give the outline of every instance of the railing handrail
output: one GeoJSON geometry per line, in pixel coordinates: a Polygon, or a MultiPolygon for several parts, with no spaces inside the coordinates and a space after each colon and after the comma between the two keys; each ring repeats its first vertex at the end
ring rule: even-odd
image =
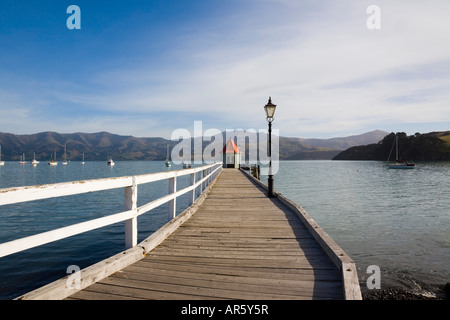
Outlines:
{"type": "Polygon", "coordinates": [[[131,176],[86,180],[24,187],[0,189],[0,206],[4,205],[24,202],[72,195],[121,188],[125,189],[125,211],[94,219],[11,241],[0,244],[0,258],[15,253],[96,229],[120,222],[125,221],[125,242],[127,249],[137,245],[137,217],[169,201],[169,220],[176,216],[176,198],[191,191],[189,203],[193,203],[195,199],[195,189],[201,188],[200,194],[212,179],[212,178],[222,167],[222,162],[188,169],[131,176]],[[137,186],[143,184],[159,181],[169,179],[169,194],[138,207],[137,206],[137,186]],[[180,190],[176,191],[176,177],[191,175],[190,186],[180,190]],[[195,175],[200,172],[203,174],[196,182],[195,175]]]}
{"type": "Polygon", "coordinates": [[[73,181],[51,184],[16,187],[6,188],[0,189],[0,206],[11,204],[52,198],[79,194],[107,190],[132,186],[134,176],[137,185],[193,174],[221,164],[221,162],[204,166],[186,169],[177,170],[138,175],[106,178],[73,181]]]}

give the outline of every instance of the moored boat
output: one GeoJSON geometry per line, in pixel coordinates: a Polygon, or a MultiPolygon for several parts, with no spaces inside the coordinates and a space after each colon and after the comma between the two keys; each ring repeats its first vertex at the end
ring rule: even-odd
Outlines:
{"type": "Polygon", "coordinates": [[[171,167],[171,163],[169,159],[169,145],[167,145],[167,153],[165,162],[165,166],[167,167],[171,167]]]}
{"type": "Polygon", "coordinates": [[[33,160],[31,162],[32,166],[35,166],[33,167],[37,166],[38,163],[39,165],[39,161],[36,160],[35,153],[33,153],[33,160]]]}
{"type": "Polygon", "coordinates": [[[21,159],[19,163],[22,164],[26,164],[27,162],[25,160],[25,155],[24,153],[21,157],[21,159]]]}
{"type": "Polygon", "coordinates": [[[400,161],[396,163],[389,163],[388,166],[389,169],[411,169],[415,168],[415,164],[413,163],[409,163],[406,161],[400,161]]]}
{"type": "Polygon", "coordinates": [[[0,146],[0,166],[4,166],[5,162],[6,161],[2,161],[1,158],[1,144],[0,146]]]}
{"type": "Polygon", "coordinates": [[[415,164],[413,163],[408,162],[405,160],[399,160],[398,141],[398,135],[396,134],[393,146],[392,147],[387,161],[388,161],[387,165],[389,169],[411,169],[415,168],[415,164]],[[396,154],[395,163],[389,163],[389,159],[393,148],[395,144],[396,150],[396,154]]]}
{"type": "Polygon", "coordinates": [[[63,158],[64,160],[62,162],[63,165],[67,165],[68,164],[67,157],[66,148],[66,144],[64,150],[64,154],[63,158]]]}
{"type": "Polygon", "coordinates": [[[111,157],[110,156],[107,162],[107,165],[110,166],[114,166],[115,164],[111,157]]]}
{"type": "Polygon", "coordinates": [[[56,153],[55,151],[55,155],[54,159],[50,159],[50,162],[49,160],[48,165],[53,166],[57,166],[58,164],[58,162],[56,160],[56,153]]]}

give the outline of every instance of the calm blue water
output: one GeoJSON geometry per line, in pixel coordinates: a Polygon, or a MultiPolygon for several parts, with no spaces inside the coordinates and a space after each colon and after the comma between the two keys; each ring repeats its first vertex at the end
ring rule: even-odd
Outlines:
{"type": "MultiPolygon", "coordinates": [[[[275,176],[275,189],[302,206],[322,227],[356,262],[362,290],[366,290],[367,269],[368,265],[378,265],[381,270],[381,288],[396,286],[419,292],[433,292],[450,280],[450,162],[435,162],[419,163],[415,170],[388,170],[382,162],[308,161],[281,161],[279,171],[275,176]]],[[[0,299],[11,299],[66,275],[68,265],[76,265],[83,268],[124,250],[124,224],[114,225],[6,257],[0,259],[0,299]]],[[[0,207],[0,243],[114,213],[123,211],[123,189],[113,190],[0,207]]],[[[167,169],[162,162],[129,161],[119,162],[113,167],[108,167],[105,162],[88,162],[83,166],[77,162],[72,162],[65,166],[50,167],[44,162],[35,167],[11,162],[0,168],[0,188],[119,176],[123,176],[180,169],[177,165],[167,169]]],[[[139,242],[167,222],[167,204],[138,218],[139,242]]],[[[139,205],[167,194],[168,184],[166,180],[138,187],[139,205]]],[[[177,200],[177,212],[181,212],[187,205],[187,196],[177,200]]],[[[188,184],[187,178],[178,182],[179,189],[188,184]]]]}
{"type": "Polygon", "coordinates": [[[381,289],[395,286],[405,289],[422,293],[435,293],[439,287],[450,281],[450,162],[430,162],[418,163],[415,170],[397,170],[387,169],[384,162],[365,161],[285,161],[280,163],[280,170],[275,176],[275,189],[303,207],[319,224],[355,261],[362,290],[367,290],[368,265],[379,265],[381,272],[381,289]]]}

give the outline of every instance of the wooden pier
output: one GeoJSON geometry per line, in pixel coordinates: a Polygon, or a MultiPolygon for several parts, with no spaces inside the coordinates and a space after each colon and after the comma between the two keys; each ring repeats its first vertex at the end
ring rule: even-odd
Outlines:
{"type": "Polygon", "coordinates": [[[355,265],[351,259],[315,222],[303,209],[277,192],[276,198],[268,198],[266,186],[239,169],[222,169],[218,176],[190,208],[175,218],[145,241],[112,258],[88,268],[79,274],[81,287],[67,290],[69,276],[23,296],[19,299],[183,299],[259,299],[361,299],[361,295],[355,265]]]}
{"type": "Polygon", "coordinates": [[[241,171],[234,169],[224,169],[207,197],[196,213],[163,242],[138,262],[122,270],[71,296],[72,299],[344,299],[343,283],[340,270],[335,266],[293,210],[276,199],[269,199],[262,188],[253,183],[241,171]]]}

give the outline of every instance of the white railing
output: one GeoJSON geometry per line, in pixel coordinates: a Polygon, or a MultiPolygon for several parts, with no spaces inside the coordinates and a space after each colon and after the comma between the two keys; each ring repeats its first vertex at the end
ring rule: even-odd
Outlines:
{"type": "Polygon", "coordinates": [[[120,188],[124,188],[124,195],[125,211],[65,227],[7,242],[0,244],[0,257],[5,256],[96,229],[117,223],[125,221],[125,248],[133,248],[137,243],[137,217],[165,203],[169,203],[168,215],[170,220],[176,216],[176,198],[189,192],[189,205],[194,204],[197,187],[200,194],[220,171],[222,167],[222,162],[209,165],[187,169],[141,175],[79,181],[34,186],[0,189],[0,206],[31,201],[72,195],[106,190],[120,188]],[[138,207],[137,206],[137,191],[138,185],[159,181],[169,179],[169,194],[138,207]],[[190,186],[177,191],[177,177],[190,175],[190,186]],[[201,175],[196,182],[197,174],[201,175]]]}

